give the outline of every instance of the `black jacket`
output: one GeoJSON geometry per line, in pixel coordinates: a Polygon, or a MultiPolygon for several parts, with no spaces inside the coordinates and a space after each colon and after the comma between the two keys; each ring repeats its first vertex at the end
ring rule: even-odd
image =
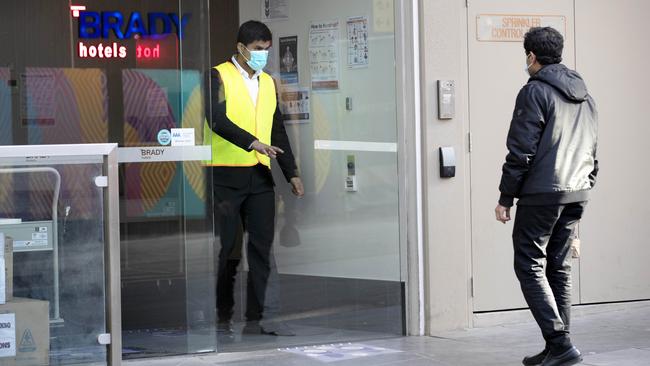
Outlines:
{"type": "Polygon", "coordinates": [[[598,168],[596,156],[598,118],[594,101],[588,93],[585,83],[578,73],[560,64],[552,64],[544,67],[529,79],[518,95],[507,139],[508,152],[499,188],[501,192],[499,203],[507,207],[512,206],[514,198],[519,198],[518,205],[534,205],[563,204],[588,200],[588,192],[594,186],[598,168]]]}
{"type": "MultiPolygon", "coordinates": [[[[233,144],[247,151],[251,151],[250,146],[257,138],[229,120],[226,114],[226,103],[221,79],[217,70],[213,68],[205,74],[205,80],[206,90],[210,90],[210,93],[205,93],[206,116],[210,116],[210,124],[213,131],[217,134],[233,144]]],[[[277,155],[277,161],[287,181],[298,176],[298,171],[279,107],[276,105],[271,135],[271,145],[281,148],[285,153],[277,155]]],[[[213,167],[213,174],[214,184],[236,188],[241,187],[247,183],[251,173],[251,168],[241,167],[213,167]]],[[[269,178],[272,182],[272,177],[269,170],[269,178]]]]}

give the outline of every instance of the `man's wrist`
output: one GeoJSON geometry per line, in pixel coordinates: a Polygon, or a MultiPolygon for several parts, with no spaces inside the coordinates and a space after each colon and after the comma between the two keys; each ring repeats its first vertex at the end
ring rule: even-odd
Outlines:
{"type": "Polygon", "coordinates": [[[514,200],[514,196],[509,195],[502,193],[501,194],[498,202],[499,204],[500,205],[506,207],[512,207],[513,205],[514,200]]]}

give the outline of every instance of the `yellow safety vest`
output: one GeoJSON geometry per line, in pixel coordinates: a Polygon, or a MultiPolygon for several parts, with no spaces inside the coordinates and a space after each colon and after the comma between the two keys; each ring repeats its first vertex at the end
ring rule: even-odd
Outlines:
{"type": "MultiPolygon", "coordinates": [[[[263,72],[259,76],[259,91],[256,106],[254,105],[241,74],[234,64],[226,62],[214,67],[219,73],[224,87],[226,104],[226,115],[230,121],[251,134],[264,144],[270,145],[274,114],[277,106],[275,85],[272,77],[263,72]]],[[[206,119],[204,130],[204,145],[212,145],[212,160],[204,162],[205,166],[246,167],[254,166],[260,163],[270,168],[270,158],[253,150],[249,152],[231,143],[212,131],[206,119]]]]}

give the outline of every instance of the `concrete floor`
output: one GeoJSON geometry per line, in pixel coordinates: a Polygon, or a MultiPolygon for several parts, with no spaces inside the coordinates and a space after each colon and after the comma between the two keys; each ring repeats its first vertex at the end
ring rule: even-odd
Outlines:
{"type": "MultiPolygon", "coordinates": [[[[507,319],[521,319],[521,315],[510,317],[506,316],[500,321],[491,322],[501,324],[467,330],[439,333],[432,337],[408,337],[360,342],[366,345],[399,351],[394,353],[330,362],[334,366],[455,366],[520,365],[524,355],[537,352],[543,346],[537,325],[530,321],[507,325],[507,319]]],[[[583,365],[598,366],[650,366],[650,302],[637,302],[615,306],[607,305],[576,308],[573,325],[572,339],[585,355],[583,365]]],[[[325,364],[306,355],[298,355],[275,349],[251,352],[227,353],[132,361],[124,361],[127,366],[196,366],[219,365],[242,366],[307,366],[325,364]]]]}

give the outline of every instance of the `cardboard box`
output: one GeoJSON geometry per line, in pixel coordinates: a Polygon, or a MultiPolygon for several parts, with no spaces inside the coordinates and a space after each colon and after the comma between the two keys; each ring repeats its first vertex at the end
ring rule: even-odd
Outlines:
{"type": "MultiPolygon", "coordinates": [[[[15,347],[15,357],[8,356],[0,358],[0,366],[40,366],[49,365],[50,336],[49,333],[49,302],[40,300],[27,299],[21,298],[14,298],[12,301],[0,306],[0,320],[2,320],[2,314],[15,314],[15,341],[13,346],[15,347]]],[[[0,353],[3,347],[8,350],[10,347],[5,340],[0,339],[0,353]]],[[[0,328],[4,325],[0,321],[0,328]]]]}
{"type": "Polygon", "coordinates": [[[4,304],[12,299],[13,295],[13,241],[11,237],[5,236],[5,234],[0,232],[0,304],[4,304]]]}

